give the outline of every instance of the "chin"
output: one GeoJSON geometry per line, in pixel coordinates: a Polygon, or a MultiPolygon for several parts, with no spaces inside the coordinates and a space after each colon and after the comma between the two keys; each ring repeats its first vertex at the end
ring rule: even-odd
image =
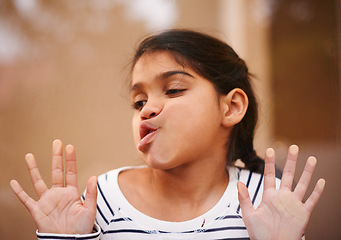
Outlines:
{"type": "Polygon", "coordinates": [[[167,157],[163,156],[159,156],[154,154],[146,153],[142,153],[140,154],[143,161],[150,167],[154,169],[160,170],[164,170],[163,171],[172,169],[178,166],[174,160],[174,158],[167,157]]]}

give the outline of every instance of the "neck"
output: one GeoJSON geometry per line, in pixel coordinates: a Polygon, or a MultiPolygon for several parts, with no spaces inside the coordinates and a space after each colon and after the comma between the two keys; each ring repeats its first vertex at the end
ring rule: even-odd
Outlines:
{"type": "Polygon", "coordinates": [[[139,211],[149,216],[160,220],[176,222],[193,219],[205,213],[214,207],[222,197],[228,184],[229,177],[226,169],[224,153],[219,158],[215,152],[212,157],[206,158],[201,158],[200,161],[194,161],[178,167],[167,170],[159,170],[151,167],[122,172],[119,176],[119,185],[128,201],[139,211]]]}
{"type": "Polygon", "coordinates": [[[208,206],[213,207],[219,200],[223,194],[228,184],[228,175],[225,164],[225,161],[220,161],[210,158],[205,161],[201,161],[200,164],[190,163],[168,170],[163,170],[151,169],[151,179],[153,188],[155,192],[160,194],[161,197],[172,201],[172,204],[189,204],[194,207],[197,206],[208,206]]]}

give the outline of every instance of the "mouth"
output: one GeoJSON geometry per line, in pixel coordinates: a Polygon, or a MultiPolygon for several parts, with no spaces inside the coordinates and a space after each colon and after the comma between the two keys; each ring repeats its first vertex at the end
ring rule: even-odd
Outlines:
{"type": "Polygon", "coordinates": [[[142,122],[140,126],[140,138],[141,140],[147,136],[148,135],[154,132],[158,129],[157,127],[149,123],[143,122],[142,122]]]}
{"type": "Polygon", "coordinates": [[[153,137],[156,133],[159,128],[159,127],[156,126],[148,122],[142,122],[140,126],[140,141],[137,146],[140,151],[144,151],[148,148],[146,148],[149,144],[149,143],[153,141],[154,138],[153,137]]]}

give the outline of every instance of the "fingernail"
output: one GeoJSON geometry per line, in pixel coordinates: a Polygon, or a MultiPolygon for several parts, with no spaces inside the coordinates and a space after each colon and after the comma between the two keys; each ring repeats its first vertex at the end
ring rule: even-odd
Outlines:
{"type": "Polygon", "coordinates": [[[69,145],[66,146],[65,149],[68,153],[72,152],[73,148],[73,146],[69,144],[69,145]]]}
{"type": "Polygon", "coordinates": [[[307,161],[308,161],[310,165],[316,165],[317,161],[318,160],[314,157],[312,156],[310,157],[309,157],[307,161]]]}
{"type": "Polygon", "coordinates": [[[296,145],[291,145],[289,148],[289,152],[292,154],[297,154],[299,150],[298,146],[296,145]]]}
{"type": "Polygon", "coordinates": [[[62,142],[59,140],[57,139],[53,141],[53,153],[56,154],[60,154],[61,152],[62,146],[62,142]]]}
{"type": "Polygon", "coordinates": [[[15,181],[14,179],[10,181],[10,186],[14,189],[16,186],[16,179],[15,181]]]}
{"type": "Polygon", "coordinates": [[[31,160],[33,158],[33,154],[31,153],[27,153],[25,156],[25,160],[31,160]]]}
{"type": "Polygon", "coordinates": [[[324,188],[324,187],[326,183],[325,179],[322,178],[318,180],[317,184],[322,188],[324,188]]]}
{"type": "Polygon", "coordinates": [[[274,156],[275,152],[274,151],[272,148],[268,148],[266,151],[266,155],[269,157],[270,157],[274,156]]]}

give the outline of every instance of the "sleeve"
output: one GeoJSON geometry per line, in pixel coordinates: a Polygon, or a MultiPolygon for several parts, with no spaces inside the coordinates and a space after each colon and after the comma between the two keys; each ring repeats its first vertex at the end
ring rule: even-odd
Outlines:
{"type": "Polygon", "coordinates": [[[64,234],[44,233],[39,233],[38,230],[36,232],[38,240],[82,240],[100,240],[100,235],[101,231],[99,226],[96,223],[94,224],[93,233],[87,234],[64,234]]]}

